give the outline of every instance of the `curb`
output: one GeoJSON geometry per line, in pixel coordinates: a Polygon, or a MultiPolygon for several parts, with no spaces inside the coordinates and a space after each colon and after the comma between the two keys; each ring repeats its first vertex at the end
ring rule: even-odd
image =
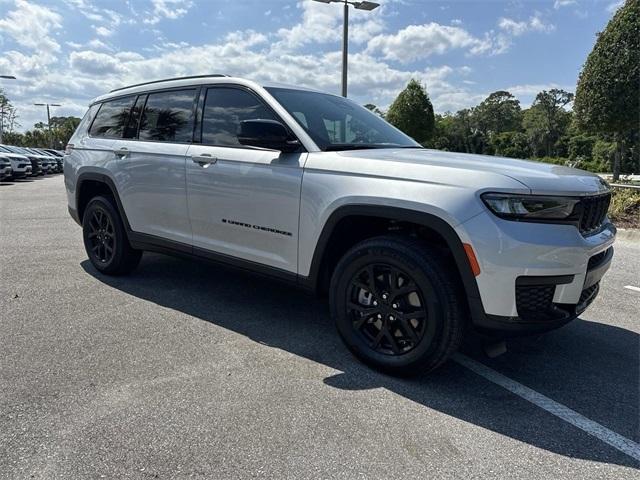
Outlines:
{"type": "Polygon", "coordinates": [[[616,236],[619,239],[636,243],[640,243],[640,229],[628,229],[618,228],[616,236]]]}

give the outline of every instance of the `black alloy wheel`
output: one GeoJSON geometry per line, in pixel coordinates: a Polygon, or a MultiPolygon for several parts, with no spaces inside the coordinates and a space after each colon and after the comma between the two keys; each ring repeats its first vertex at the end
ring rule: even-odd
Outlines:
{"type": "Polygon", "coordinates": [[[105,264],[110,262],[114,256],[116,239],[113,224],[107,212],[100,208],[97,208],[93,210],[88,226],[89,230],[88,238],[91,245],[91,252],[99,262],[105,264]]]}
{"type": "Polygon", "coordinates": [[[397,267],[382,263],[370,264],[358,271],[351,281],[347,311],[355,330],[373,351],[387,355],[402,355],[412,350],[422,341],[426,334],[433,334],[433,328],[428,328],[429,310],[424,294],[410,275],[397,267]]]}

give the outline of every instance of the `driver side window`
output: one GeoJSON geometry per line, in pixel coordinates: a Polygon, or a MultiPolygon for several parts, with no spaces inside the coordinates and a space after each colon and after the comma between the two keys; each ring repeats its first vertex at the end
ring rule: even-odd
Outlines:
{"type": "Polygon", "coordinates": [[[260,119],[279,120],[255,95],[241,89],[224,87],[215,87],[207,90],[202,119],[202,144],[208,145],[236,147],[241,145],[237,137],[240,122],[252,119],[260,119]]]}

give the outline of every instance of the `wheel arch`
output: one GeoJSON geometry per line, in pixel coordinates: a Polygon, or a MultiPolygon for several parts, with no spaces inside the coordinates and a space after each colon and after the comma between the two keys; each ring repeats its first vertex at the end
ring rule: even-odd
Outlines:
{"type": "Polygon", "coordinates": [[[462,242],[452,226],[445,220],[433,214],[400,207],[358,204],[341,206],[330,215],[323,228],[313,253],[309,276],[301,279],[301,283],[308,289],[321,293],[323,284],[326,280],[327,263],[331,257],[332,244],[340,233],[341,225],[350,224],[352,219],[370,219],[376,221],[383,220],[394,222],[421,226],[438,236],[450,252],[458,271],[459,276],[467,298],[472,317],[484,316],[479,290],[462,242]]]}
{"type": "Polygon", "coordinates": [[[119,213],[123,221],[127,234],[132,231],[118,193],[115,183],[108,175],[96,172],[84,172],[79,175],[77,181],[75,194],[77,215],[78,221],[81,225],[85,208],[89,201],[94,197],[100,194],[104,194],[111,195],[114,199],[119,213]]]}

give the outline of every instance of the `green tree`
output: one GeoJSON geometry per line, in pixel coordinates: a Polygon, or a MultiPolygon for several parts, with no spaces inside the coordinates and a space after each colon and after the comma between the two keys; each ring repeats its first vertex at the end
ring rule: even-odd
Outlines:
{"type": "Polygon", "coordinates": [[[433,107],[426,91],[416,80],[412,79],[404,90],[399,94],[390,107],[387,113],[386,118],[389,122],[420,143],[425,143],[431,139],[434,130],[435,120],[433,107]]]}
{"type": "Polygon", "coordinates": [[[587,131],[612,134],[616,145],[613,167],[614,181],[619,178],[622,158],[625,152],[625,137],[639,128],[640,108],[640,0],[627,0],[610,21],[604,31],[599,34],[594,47],[587,59],[579,78],[574,109],[579,125],[587,131]]]}
{"type": "Polygon", "coordinates": [[[497,133],[491,137],[491,145],[496,155],[514,158],[526,159],[531,157],[531,148],[529,139],[525,133],[517,131],[497,133]]]}
{"type": "Polygon", "coordinates": [[[533,120],[533,124],[529,123],[529,127],[533,126],[544,145],[545,153],[546,156],[553,156],[559,154],[554,147],[571,123],[571,114],[563,108],[573,101],[574,94],[561,89],[550,89],[552,90],[539,92],[530,110],[533,111],[528,120],[533,120]]]}
{"type": "Polygon", "coordinates": [[[3,91],[0,88],[0,144],[4,141],[2,137],[8,133],[12,133],[14,129],[19,126],[17,119],[17,111],[3,91]]]}
{"type": "Polygon", "coordinates": [[[512,94],[506,91],[497,91],[492,93],[474,109],[474,114],[476,121],[478,127],[485,136],[489,137],[493,134],[511,131],[519,131],[521,128],[522,115],[520,103],[512,94]]]}
{"type": "Polygon", "coordinates": [[[584,134],[580,134],[578,135],[570,136],[567,141],[568,145],[568,155],[571,160],[575,160],[579,159],[588,160],[592,159],[592,151],[596,142],[598,139],[596,136],[584,134]]]}

